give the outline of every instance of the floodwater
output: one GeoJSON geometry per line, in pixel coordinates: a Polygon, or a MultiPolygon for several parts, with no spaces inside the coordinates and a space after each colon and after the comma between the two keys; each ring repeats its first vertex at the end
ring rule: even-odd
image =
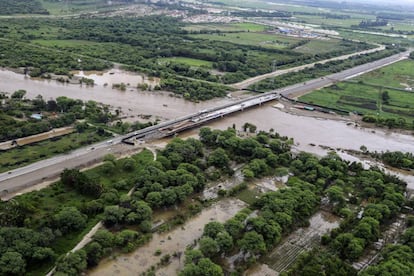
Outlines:
{"type": "Polygon", "coordinates": [[[100,264],[99,266],[88,273],[90,275],[140,275],[152,266],[157,264],[162,256],[168,254],[172,256],[176,252],[182,252],[181,258],[175,257],[171,257],[171,263],[157,271],[157,275],[177,275],[183,264],[184,260],[184,251],[187,246],[193,244],[195,240],[201,237],[203,231],[204,225],[210,221],[224,222],[232,217],[239,211],[247,205],[243,202],[236,199],[224,199],[206,209],[179,228],[172,231],[160,234],[155,233],[152,240],[147,244],[141,247],[131,254],[127,255],[121,255],[113,260],[109,260],[105,263],[100,264]],[[160,256],[153,256],[158,249],[162,252],[160,256]]]}
{"type": "Polygon", "coordinates": [[[244,181],[244,177],[241,169],[241,165],[238,166],[238,167],[234,169],[235,171],[232,177],[229,178],[223,181],[216,183],[209,184],[209,188],[208,186],[203,192],[203,196],[201,197],[205,200],[209,200],[217,198],[219,196],[218,193],[221,190],[225,190],[227,191],[236,186],[240,184],[244,181]]]}
{"type": "MultiPolygon", "coordinates": [[[[364,145],[371,151],[383,151],[388,150],[393,151],[414,152],[414,136],[399,134],[376,129],[374,134],[371,129],[366,129],[347,125],[347,121],[330,120],[296,115],[282,111],[272,107],[276,103],[272,102],[257,108],[246,110],[207,124],[213,128],[225,129],[235,123],[238,130],[246,122],[254,123],[260,130],[268,130],[272,128],[282,135],[294,138],[296,144],[299,150],[307,151],[321,155],[327,151],[318,146],[321,145],[336,149],[337,148],[359,150],[360,146],[364,145]]],[[[126,115],[134,115],[149,114],[166,119],[172,119],[225,103],[230,103],[232,99],[217,99],[200,103],[188,102],[181,98],[172,97],[171,93],[161,92],[139,92],[134,88],[123,92],[100,85],[90,87],[75,85],[62,84],[55,81],[39,80],[34,80],[7,70],[0,70],[0,91],[12,92],[18,89],[23,89],[27,91],[27,97],[32,98],[40,94],[46,99],[66,96],[83,100],[93,100],[116,107],[120,107],[126,115]]],[[[130,75],[126,74],[123,78],[129,79],[130,75]]],[[[193,130],[194,134],[199,130],[193,130]]],[[[108,73],[108,77],[112,76],[108,73]]]]}
{"type": "MultiPolygon", "coordinates": [[[[7,92],[13,92],[19,89],[27,90],[26,97],[33,98],[40,94],[46,100],[61,96],[65,96],[85,101],[92,100],[118,108],[120,107],[126,116],[153,115],[162,119],[172,119],[192,113],[217,105],[228,103],[232,100],[226,98],[207,101],[199,103],[190,102],[180,98],[176,97],[171,93],[159,91],[148,92],[138,91],[133,85],[130,74],[128,73],[114,75],[121,80],[130,80],[131,86],[125,91],[113,90],[111,85],[106,86],[98,84],[92,87],[60,83],[54,80],[33,80],[21,74],[18,74],[8,70],[0,69],[0,91],[7,92]]],[[[113,77],[109,74],[97,77],[98,83],[107,82],[113,77]]],[[[132,78],[140,78],[136,74],[132,78]]],[[[123,81],[117,81],[118,83],[123,81]]]]}
{"type": "MultiPolygon", "coordinates": [[[[283,240],[281,244],[277,246],[274,250],[265,257],[265,262],[268,266],[268,268],[273,270],[278,273],[282,272],[291,265],[302,252],[312,249],[319,241],[321,236],[326,233],[339,226],[339,218],[324,211],[319,211],[309,219],[310,226],[301,228],[298,229],[283,240]]],[[[246,273],[246,275],[262,275],[255,272],[250,273],[246,273]]]]}
{"type": "Polygon", "coordinates": [[[327,151],[319,147],[319,145],[326,146],[335,149],[337,148],[359,150],[361,145],[365,145],[369,151],[384,151],[388,150],[393,151],[414,152],[414,136],[407,135],[377,130],[373,134],[372,129],[355,127],[347,125],[348,121],[330,120],[319,118],[300,116],[284,112],[272,107],[273,102],[260,107],[243,111],[208,124],[211,128],[224,129],[235,124],[237,129],[241,130],[242,126],[246,121],[255,124],[258,130],[263,130],[268,131],[272,128],[281,135],[294,138],[296,146],[299,150],[310,152],[320,155],[327,151]],[[314,143],[316,146],[309,145],[314,143]]]}
{"type": "Polygon", "coordinates": [[[408,171],[394,169],[386,167],[383,163],[371,160],[364,160],[352,155],[345,152],[338,152],[338,154],[342,159],[347,160],[351,162],[358,162],[362,163],[363,167],[367,169],[371,167],[377,167],[384,171],[385,172],[398,177],[404,181],[407,182],[407,189],[412,190],[414,190],[414,175],[408,171]]]}
{"type": "Polygon", "coordinates": [[[150,87],[153,88],[160,83],[160,78],[151,78],[135,73],[114,68],[108,71],[101,72],[99,71],[77,71],[71,72],[76,76],[81,77],[85,77],[94,80],[95,85],[99,85],[102,86],[107,85],[111,88],[113,84],[117,84],[124,83],[132,88],[136,88],[140,84],[146,84],[150,87]]]}

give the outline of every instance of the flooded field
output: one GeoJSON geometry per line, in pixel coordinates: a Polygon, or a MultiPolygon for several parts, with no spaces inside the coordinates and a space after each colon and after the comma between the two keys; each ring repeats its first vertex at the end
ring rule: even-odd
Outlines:
{"type": "Polygon", "coordinates": [[[140,75],[136,73],[126,71],[119,69],[110,69],[112,70],[102,72],[98,71],[74,71],[73,74],[79,77],[85,77],[94,80],[95,85],[112,87],[113,84],[118,84],[123,83],[127,85],[132,88],[137,88],[137,86],[142,84],[146,84],[150,87],[153,88],[160,83],[160,78],[149,78],[144,75],[140,75]]]}
{"type": "MultiPolygon", "coordinates": [[[[319,211],[309,219],[310,226],[305,228],[300,228],[283,240],[281,244],[277,247],[265,257],[264,262],[267,266],[267,268],[275,271],[274,275],[277,275],[287,269],[296,259],[301,253],[311,249],[318,244],[322,235],[339,226],[339,218],[336,217],[324,211],[319,211]]],[[[246,275],[264,275],[259,272],[264,268],[260,268],[258,272],[254,271],[246,275]]]]}
{"type": "MultiPolygon", "coordinates": [[[[8,70],[0,69],[0,91],[7,92],[13,92],[19,89],[27,90],[26,97],[33,98],[40,94],[46,100],[62,96],[78,99],[85,101],[92,100],[121,109],[126,116],[152,115],[162,119],[172,119],[192,113],[214,106],[231,102],[229,98],[216,99],[199,103],[190,102],[183,99],[175,97],[172,93],[159,91],[147,92],[139,91],[135,88],[129,88],[125,91],[121,91],[114,89],[110,86],[97,85],[90,87],[71,84],[65,84],[52,80],[33,80],[21,74],[18,74],[8,70]]],[[[125,72],[126,76],[116,75],[122,79],[131,77],[125,72]]],[[[105,76],[102,81],[108,81],[105,76]]]]}
{"type": "Polygon", "coordinates": [[[235,171],[232,177],[221,182],[215,183],[213,183],[203,191],[203,195],[202,198],[206,200],[214,199],[218,197],[218,192],[221,190],[225,190],[227,191],[243,182],[244,178],[241,168],[243,166],[239,165],[235,170],[235,171]]]}
{"type": "MultiPolygon", "coordinates": [[[[88,273],[90,275],[139,275],[158,263],[163,255],[168,254],[172,256],[174,253],[183,252],[187,246],[193,244],[194,240],[200,238],[203,232],[204,225],[210,221],[216,221],[223,222],[234,216],[236,213],[246,206],[242,201],[231,199],[225,199],[204,210],[198,215],[186,223],[181,227],[170,232],[159,234],[154,234],[151,241],[131,254],[127,255],[119,255],[116,259],[107,261],[88,273]],[[158,249],[162,252],[160,256],[153,255],[158,249]]],[[[156,273],[156,275],[176,275],[184,261],[184,254],[181,258],[175,257],[171,258],[171,263],[156,273]]]]}

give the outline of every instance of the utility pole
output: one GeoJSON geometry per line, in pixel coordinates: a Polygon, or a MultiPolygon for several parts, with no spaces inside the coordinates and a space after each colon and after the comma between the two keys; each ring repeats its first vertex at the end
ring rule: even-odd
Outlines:
{"type": "MultiPolygon", "coordinates": [[[[275,58],[272,62],[272,72],[275,72],[276,70],[277,65],[276,62],[275,58]]],[[[273,77],[272,80],[272,88],[273,90],[275,79],[275,77],[273,77]]]]}

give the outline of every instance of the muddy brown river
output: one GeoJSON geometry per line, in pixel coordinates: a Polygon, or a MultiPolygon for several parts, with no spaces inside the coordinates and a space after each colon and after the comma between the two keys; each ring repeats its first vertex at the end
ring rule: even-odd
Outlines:
{"type": "Polygon", "coordinates": [[[231,101],[227,98],[208,101],[200,103],[189,102],[181,98],[174,97],[172,93],[158,91],[148,92],[138,91],[135,86],[141,81],[149,81],[141,76],[117,70],[113,75],[106,73],[101,76],[97,74],[88,75],[96,80],[98,84],[93,87],[82,86],[73,84],[66,84],[60,83],[54,80],[33,80],[21,74],[18,74],[8,70],[0,69],[0,91],[5,92],[13,92],[19,89],[27,90],[26,97],[33,98],[40,94],[46,100],[61,96],[65,96],[85,101],[91,100],[110,105],[116,108],[120,107],[125,115],[130,115],[150,114],[165,119],[171,119],[197,112],[212,106],[224,104],[231,101]],[[112,88],[111,83],[120,83],[122,82],[131,84],[126,91],[120,91],[112,88]],[[103,83],[109,83],[105,87],[103,83]]]}
{"type": "MultiPolygon", "coordinates": [[[[363,144],[371,151],[383,151],[388,150],[393,151],[414,152],[414,137],[410,135],[399,134],[381,130],[376,130],[374,134],[371,129],[357,128],[353,126],[348,126],[346,121],[347,117],[344,117],[344,121],[330,120],[296,115],[284,112],[272,107],[274,102],[255,108],[243,111],[210,123],[209,127],[224,129],[235,123],[238,130],[246,121],[257,125],[258,129],[267,130],[273,128],[276,132],[289,137],[293,137],[299,149],[315,153],[324,153],[325,151],[317,146],[312,146],[308,144],[322,145],[334,148],[354,149],[358,150],[363,144]]],[[[231,102],[233,99],[216,99],[200,103],[189,102],[180,98],[172,97],[170,93],[164,92],[140,92],[132,88],[122,92],[99,84],[94,87],[64,84],[53,81],[34,80],[7,70],[0,70],[0,91],[11,92],[20,89],[27,90],[27,97],[31,98],[40,94],[46,99],[66,96],[83,100],[93,100],[117,107],[121,107],[124,112],[133,114],[150,114],[168,119],[171,119],[211,107],[231,102]]],[[[133,82],[142,76],[129,74],[123,75],[117,71],[122,76],[122,80],[133,82]]],[[[113,78],[114,74],[107,77],[113,78]]]]}

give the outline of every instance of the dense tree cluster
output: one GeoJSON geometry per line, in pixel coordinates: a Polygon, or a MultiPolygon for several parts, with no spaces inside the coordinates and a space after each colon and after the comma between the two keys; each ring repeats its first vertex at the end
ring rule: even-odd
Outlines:
{"type": "Polygon", "coordinates": [[[379,239],[381,235],[381,227],[388,225],[400,210],[405,201],[404,193],[406,183],[405,183],[393,176],[387,175],[376,169],[364,170],[360,164],[352,163],[346,167],[345,173],[338,177],[325,192],[333,206],[333,211],[344,217],[339,227],[331,231],[330,235],[327,235],[322,238],[322,243],[329,247],[317,250],[312,253],[303,255],[288,273],[288,275],[303,275],[312,271],[315,275],[326,274],[330,271],[338,270],[338,275],[356,275],[356,273],[344,260],[355,261],[362,256],[368,246],[379,239]],[[349,209],[355,206],[361,206],[361,202],[368,202],[353,212],[349,209]],[[347,197],[345,191],[349,192],[347,197]],[[327,260],[325,256],[330,256],[327,260]]]}
{"type": "MultiPolygon", "coordinates": [[[[390,118],[386,118],[375,115],[369,114],[365,114],[362,118],[363,122],[375,124],[376,126],[383,127],[388,127],[389,129],[396,128],[407,128],[412,129],[414,126],[414,124],[412,124],[408,123],[406,119],[402,117],[390,118]]],[[[397,114],[399,114],[409,116],[414,116],[414,113],[410,112],[405,114],[404,110],[399,110],[397,114]]],[[[386,106],[383,106],[383,110],[394,114],[393,109],[389,109],[388,110],[386,106]]]]}
{"type": "Polygon", "coordinates": [[[22,68],[21,67],[27,68],[31,77],[38,77],[43,76],[48,77],[45,73],[52,73],[60,75],[70,75],[70,70],[102,70],[110,68],[112,65],[111,63],[93,58],[85,57],[79,57],[78,55],[67,52],[63,52],[53,49],[52,50],[44,47],[29,45],[25,43],[14,41],[0,40],[0,52],[2,52],[0,60],[0,67],[22,68]]]}
{"type": "Polygon", "coordinates": [[[1,1],[0,2],[0,15],[22,14],[50,14],[47,10],[43,8],[41,2],[37,0],[3,0],[1,1]]]}
{"type": "Polygon", "coordinates": [[[404,153],[399,151],[392,152],[386,151],[387,152],[379,153],[375,152],[371,153],[372,152],[368,153],[372,156],[381,160],[386,164],[396,168],[407,169],[414,169],[414,156],[412,153],[408,152],[404,153]]]}
{"type": "Polygon", "coordinates": [[[90,177],[76,169],[65,169],[61,174],[61,180],[63,184],[73,188],[79,191],[80,194],[89,195],[93,197],[99,197],[103,190],[102,186],[97,180],[90,177]]]}
{"type": "Polygon", "coordinates": [[[312,275],[327,275],[350,276],[356,276],[357,272],[350,265],[346,264],[343,260],[336,256],[328,252],[322,250],[316,247],[316,248],[299,256],[292,268],[287,272],[283,273],[283,275],[293,276],[312,275]]]}
{"type": "Polygon", "coordinates": [[[143,199],[153,208],[167,207],[182,202],[191,194],[195,191],[199,192],[203,190],[205,183],[205,178],[200,167],[194,165],[203,155],[202,144],[197,140],[191,138],[184,141],[179,139],[175,139],[169,143],[165,149],[160,154],[157,158],[158,162],[146,167],[139,176],[135,178],[136,188],[136,193],[143,199]]]}
{"type": "Polygon", "coordinates": [[[198,101],[199,100],[207,100],[211,99],[215,97],[224,97],[230,89],[223,85],[205,82],[200,81],[196,81],[183,78],[178,78],[173,76],[169,76],[169,77],[161,79],[160,88],[170,91],[183,96],[186,99],[198,101]]]}
{"type": "Polygon", "coordinates": [[[255,211],[253,216],[244,211],[228,221],[224,225],[216,222],[207,224],[199,246],[203,255],[219,263],[221,256],[225,255],[229,247],[231,252],[239,251],[243,253],[244,258],[239,261],[248,263],[269,250],[280,241],[281,237],[299,226],[306,226],[307,219],[312,215],[320,204],[320,197],[326,197],[333,211],[345,218],[340,227],[332,231],[331,235],[324,238],[324,243],[329,245],[327,251],[323,250],[318,254],[304,256],[290,273],[294,275],[303,275],[304,271],[317,271],[321,273],[338,270],[343,275],[355,275],[354,270],[346,264],[343,260],[357,260],[364,252],[366,247],[380,238],[380,227],[388,223],[400,210],[405,201],[404,195],[405,183],[376,169],[364,170],[360,164],[343,161],[337,155],[332,154],[320,159],[310,154],[300,153],[295,157],[285,156],[286,160],[279,158],[285,154],[282,145],[288,145],[279,140],[274,140],[271,134],[260,133],[254,138],[241,139],[233,137],[232,130],[219,131],[202,128],[200,132],[200,140],[210,148],[222,151],[221,156],[229,156],[231,160],[243,160],[245,164],[245,176],[258,177],[275,173],[275,166],[288,166],[290,171],[294,176],[289,178],[288,188],[264,194],[251,206],[255,211]],[[366,201],[362,208],[354,208],[366,201]],[[219,236],[232,237],[221,240],[219,236]],[[270,160],[276,165],[268,166],[270,160]],[[245,147],[240,153],[242,143],[245,147]],[[276,158],[269,158],[273,153],[276,158]],[[326,259],[322,256],[331,255],[326,259]]]}
{"type": "MultiPolygon", "coordinates": [[[[64,96],[59,97],[45,101],[41,95],[32,100],[23,98],[26,92],[23,90],[18,90],[9,97],[3,96],[4,101],[0,106],[0,141],[11,140],[36,134],[48,131],[53,128],[57,128],[67,126],[74,124],[77,119],[86,119],[95,123],[107,123],[114,117],[106,106],[102,106],[92,101],[84,102],[80,100],[71,99],[64,96]],[[29,117],[34,113],[39,113],[43,115],[40,120],[29,117]]],[[[82,124],[78,124],[77,131],[81,132],[89,126],[82,124]]]]}
{"type": "Polygon", "coordinates": [[[47,260],[53,260],[56,256],[55,252],[49,247],[55,238],[54,234],[49,228],[45,228],[40,231],[35,231],[30,229],[13,227],[0,227],[0,274],[3,275],[22,275],[26,272],[28,268],[32,268],[40,262],[47,260]]]}
{"type": "Polygon", "coordinates": [[[362,20],[358,25],[358,27],[363,28],[367,28],[383,26],[387,26],[388,22],[388,20],[382,18],[378,18],[375,20],[362,20]]]}
{"type": "Polygon", "coordinates": [[[208,258],[205,257],[201,251],[197,250],[186,250],[185,264],[184,269],[178,274],[181,276],[220,276],[224,275],[221,267],[213,262],[208,258]]]}
{"type": "Polygon", "coordinates": [[[414,270],[414,227],[409,227],[402,236],[401,240],[398,244],[388,245],[381,253],[381,258],[380,262],[367,268],[367,269],[361,272],[360,276],[395,275],[407,275],[411,274],[414,270]]]}

